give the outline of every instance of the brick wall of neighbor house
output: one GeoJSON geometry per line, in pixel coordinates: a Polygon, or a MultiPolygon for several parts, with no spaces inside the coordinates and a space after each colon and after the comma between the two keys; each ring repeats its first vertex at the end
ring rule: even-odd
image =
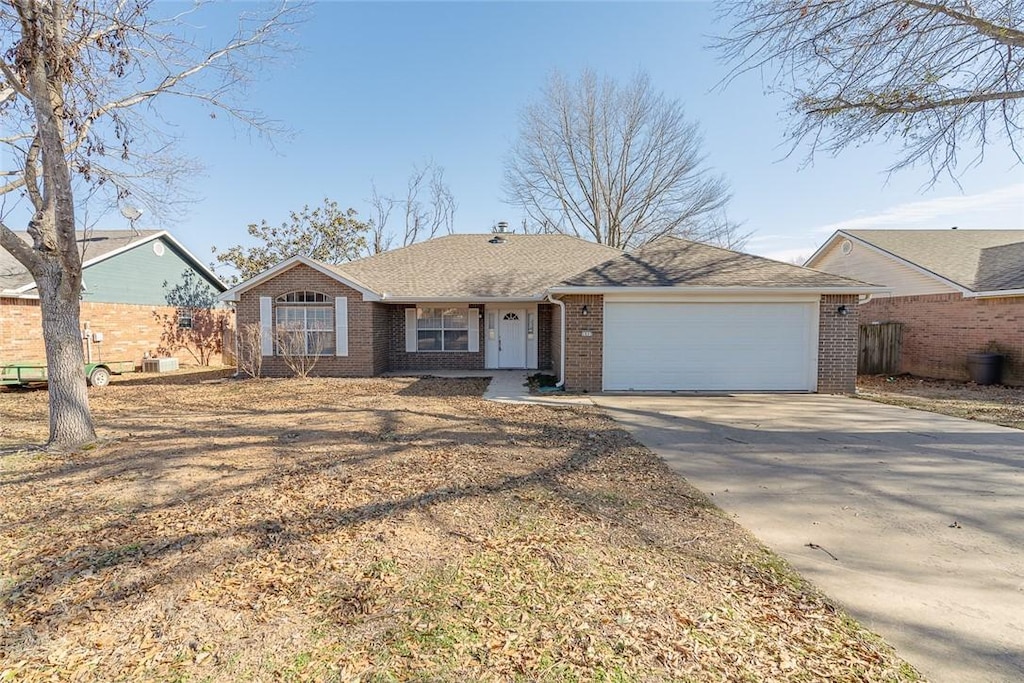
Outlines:
{"type": "MultiPolygon", "coordinates": [[[[146,353],[155,354],[160,342],[162,327],[156,315],[173,314],[175,309],[169,307],[132,304],[81,302],[80,322],[94,333],[103,333],[103,342],[92,346],[92,360],[134,360],[138,366],[146,353]]],[[[45,351],[42,335],[40,306],[38,300],[0,298],[0,362],[23,361],[44,361],[45,351]]],[[[187,352],[181,351],[175,353],[183,366],[197,364],[187,352]]],[[[215,355],[211,362],[217,366],[223,360],[215,355]]]]}
{"type": "Polygon", "coordinates": [[[856,388],[859,324],[858,297],[854,295],[823,295],[820,300],[819,324],[818,393],[837,394],[855,393],[856,388]],[[839,306],[846,306],[848,314],[844,316],[838,313],[839,306]]]}
{"type": "Polygon", "coordinates": [[[440,370],[483,370],[485,365],[485,341],[484,306],[470,304],[470,308],[480,308],[479,341],[479,352],[406,352],[406,327],[405,310],[415,306],[391,306],[390,347],[388,369],[393,372],[418,372],[440,370]]]}
{"type": "Polygon", "coordinates": [[[570,295],[564,297],[567,325],[566,333],[565,388],[570,391],[600,392],[603,387],[603,295],[570,295]],[[588,309],[588,316],[582,316],[582,309],[585,304],[588,309]],[[590,336],[584,336],[584,331],[590,331],[590,336]]]}
{"type": "MultiPolygon", "coordinates": [[[[263,296],[274,298],[293,291],[313,291],[322,293],[331,299],[342,296],[347,297],[348,321],[348,356],[341,357],[332,355],[321,357],[310,374],[316,376],[372,376],[383,361],[375,356],[379,349],[372,328],[376,308],[374,303],[364,301],[361,293],[314,269],[301,263],[280,274],[242,293],[236,306],[238,325],[259,324],[259,299],[263,296]]],[[[290,376],[292,372],[280,357],[264,357],[262,363],[262,373],[267,376],[290,376]]]]}
{"type": "Polygon", "coordinates": [[[553,325],[552,321],[553,311],[556,307],[551,304],[539,304],[537,316],[537,332],[538,370],[548,371],[553,369],[552,350],[552,345],[553,325]]]}
{"type": "Polygon", "coordinates": [[[966,362],[968,353],[987,350],[993,344],[1004,356],[1003,383],[1024,386],[1024,297],[968,299],[957,293],[873,299],[860,307],[862,322],[899,322],[903,324],[900,366],[900,371],[923,377],[959,380],[969,380],[966,362]]]}

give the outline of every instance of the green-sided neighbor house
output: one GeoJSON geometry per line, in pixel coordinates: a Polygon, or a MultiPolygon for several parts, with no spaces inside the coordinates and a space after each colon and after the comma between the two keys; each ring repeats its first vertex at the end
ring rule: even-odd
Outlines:
{"type": "MultiPolygon", "coordinates": [[[[215,274],[167,231],[93,230],[78,239],[83,262],[83,283],[81,295],[81,317],[83,336],[95,360],[134,360],[138,365],[146,354],[154,354],[160,343],[161,329],[156,313],[175,312],[167,306],[166,297],[169,288],[181,283],[188,273],[193,274],[218,294],[227,289],[215,274]]],[[[45,357],[42,335],[39,299],[32,275],[6,250],[0,249],[0,363],[41,362],[45,357]]],[[[27,244],[32,239],[23,232],[20,236],[27,244]]]]}

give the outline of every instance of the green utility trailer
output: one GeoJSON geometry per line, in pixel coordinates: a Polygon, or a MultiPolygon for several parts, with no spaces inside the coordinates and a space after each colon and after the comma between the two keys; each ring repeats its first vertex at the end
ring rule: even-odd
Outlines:
{"type": "MultiPolygon", "coordinates": [[[[0,366],[0,386],[24,386],[48,382],[48,369],[45,364],[31,363],[13,363],[0,366]]],[[[111,376],[135,372],[136,367],[134,361],[97,362],[87,363],[84,367],[84,372],[89,386],[104,387],[109,384],[111,376]]]]}

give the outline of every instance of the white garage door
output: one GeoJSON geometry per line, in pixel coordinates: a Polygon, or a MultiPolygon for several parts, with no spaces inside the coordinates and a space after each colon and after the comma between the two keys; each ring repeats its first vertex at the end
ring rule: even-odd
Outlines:
{"type": "Polygon", "coordinates": [[[605,390],[765,390],[812,391],[816,389],[817,349],[817,303],[630,303],[605,301],[603,380],[605,390]]]}

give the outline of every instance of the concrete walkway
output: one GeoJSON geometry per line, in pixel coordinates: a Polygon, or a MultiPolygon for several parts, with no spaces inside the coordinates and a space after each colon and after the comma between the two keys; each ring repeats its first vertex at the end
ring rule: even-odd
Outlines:
{"type": "Polygon", "coordinates": [[[513,370],[491,370],[492,379],[484,394],[485,399],[499,402],[518,403],[529,402],[530,395],[526,380],[531,371],[513,370]]]}
{"type": "Polygon", "coordinates": [[[1024,432],[987,424],[849,398],[807,395],[665,396],[596,396],[592,398],[689,481],[714,496],[713,500],[870,628],[883,635],[906,658],[934,682],[1024,681],[1024,432]]]}

